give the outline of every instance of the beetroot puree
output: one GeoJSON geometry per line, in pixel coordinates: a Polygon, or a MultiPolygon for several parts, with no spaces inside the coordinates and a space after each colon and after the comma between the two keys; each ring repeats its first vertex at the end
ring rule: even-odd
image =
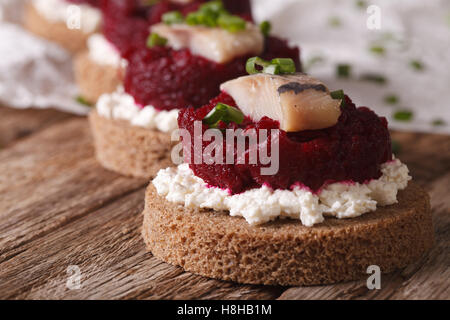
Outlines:
{"type": "MultiPolygon", "coordinates": [[[[380,165],[392,159],[390,136],[387,127],[387,120],[383,117],[379,117],[372,111],[365,107],[356,108],[350,99],[346,96],[345,106],[341,107],[342,113],[336,125],[330,128],[292,133],[288,133],[280,130],[279,169],[277,174],[269,176],[260,175],[261,164],[253,165],[246,164],[234,165],[221,165],[193,164],[193,159],[186,159],[195,175],[201,178],[210,185],[230,190],[234,194],[238,193],[267,184],[274,189],[289,189],[296,184],[301,184],[316,192],[324,185],[331,182],[352,181],[361,183],[381,176],[380,165]]],[[[190,108],[181,110],[179,114],[179,127],[188,130],[193,138],[194,130],[194,121],[201,121],[219,101],[237,107],[233,99],[227,93],[222,93],[207,105],[197,110],[190,108]]],[[[255,123],[247,117],[242,125],[237,126],[234,122],[228,125],[222,124],[222,128],[255,128],[257,132],[261,129],[279,129],[279,122],[266,117],[255,123]]],[[[190,147],[193,155],[193,144],[188,141],[183,141],[184,147],[190,147]]],[[[212,142],[203,142],[203,150],[212,142]]],[[[203,124],[203,132],[209,128],[203,124]]]]}
{"type": "MultiPolygon", "coordinates": [[[[176,50],[166,47],[156,47],[152,48],[142,47],[126,55],[129,62],[124,81],[125,91],[134,97],[137,103],[143,106],[151,105],[158,109],[164,110],[189,107],[197,107],[205,104],[220,93],[220,84],[227,81],[247,74],[245,70],[246,61],[250,56],[239,57],[226,64],[219,64],[199,56],[192,55],[188,49],[176,50]]],[[[267,37],[265,52],[260,56],[264,59],[270,59],[278,57],[292,58],[296,64],[297,70],[301,70],[299,49],[295,47],[289,47],[286,41],[273,37],[267,37]]]]}

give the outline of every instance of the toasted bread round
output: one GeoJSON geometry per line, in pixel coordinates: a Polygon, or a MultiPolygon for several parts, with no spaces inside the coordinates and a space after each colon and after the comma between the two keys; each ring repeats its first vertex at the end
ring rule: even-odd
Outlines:
{"type": "Polygon", "coordinates": [[[23,21],[24,27],[31,32],[41,37],[59,44],[70,52],[75,53],[86,49],[86,41],[92,33],[86,33],[81,30],[75,29],[69,29],[65,23],[61,22],[56,23],[48,20],[39,13],[31,1],[25,5],[23,21]]]}
{"type": "Polygon", "coordinates": [[[226,212],[219,212],[203,209],[191,209],[169,202],[163,197],[159,196],[152,184],[148,187],[145,200],[144,219],[142,234],[148,249],[157,257],[170,264],[181,266],[187,271],[213,278],[249,284],[282,285],[310,285],[327,284],[358,279],[369,276],[366,272],[369,265],[377,265],[385,273],[404,267],[417,259],[431,248],[434,240],[429,197],[426,192],[412,182],[406,189],[398,193],[398,204],[380,208],[357,218],[347,219],[327,218],[324,223],[311,227],[305,227],[297,220],[281,219],[259,226],[251,226],[242,217],[232,217],[226,212]]]}
{"type": "Polygon", "coordinates": [[[89,114],[90,125],[93,134],[96,153],[96,156],[101,165],[106,168],[124,175],[143,178],[153,178],[159,170],[173,165],[171,158],[171,153],[172,143],[170,134],[131,125],[128,121],[104,118],[94,111],[89,114]]]}
{"type": "Polygon", "coordinates": [[[74,61],[74,71],[75,77],[81,96],[88,102],[94,104],[103,93],[110,93],[116,90],[118,86],[122,83],[122,74],[123,70],[121,68],[108,65],[102,65],[97,63],[90,58],[88,52],[84,50],[84,52],[77,54],[74,61]]]}

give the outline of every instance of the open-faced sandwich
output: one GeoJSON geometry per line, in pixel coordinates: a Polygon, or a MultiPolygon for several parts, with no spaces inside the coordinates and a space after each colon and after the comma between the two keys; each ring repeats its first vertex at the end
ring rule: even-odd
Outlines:
{"type": "Polygon", "coordinates": [[[31,32],[41,37],[57,43],[72,53],[75,53],[86,49],[86,44],[88,37],[100,30],[102,19],[100,4],[101,0],[30,0],[26,5],[24,13],[24,26],[31,32]]]}
{"type": "Polygon", "coordinates": [[[155,2],[127,0],[119,1],[104,1],[101,6],[103,17],[102,32],[91,35],[87,41],[87,50],[80,53],[75,57],[74,70],[76,81],[80,91],[80,95],[87,103],[94,104],[103,93],[110,93],[116,90],[118,86],[122,84],[124,71],[127,64],[126,55],[131,51],[145,44],[149,34],[151,25],[161,22],[164,14],[173,11],[180,11],[185,15],[197,9],[205,1],[201,0],[176,1],[170,0],[155,2]]]}
{"type": "Polygon", "coordinates": [[[123,174],[141,177],[152,177],[160,168],[170,165],[171,132],[177,128],[178,109],[203,105],[220,92],[220,84],[245,74],[245,61],[256,53],[268,59],[278,56],[294,59],[296,67],[300,68],[299,49],[290,47],[286,41],[267,35],[267,28],[255,24],[229,12],[219,0],[200,5],[197,10],[185,15],[178,11],[171,11],[162,16],[163,22],[153,25],[146,42],[136,43],[123,56],[128,60],[122,87],[116,91],[100,96],[95,109],[90,115],[90,120],[95,142],[97,157],[103,166],[123,174]]]}
{"type": "Polygon", "coordinates": [[[429,198],[426,192],[412,182],[407,166],[391,154],[391,142],[386,119],[378,116],[367,107],[357,107],[342,90],[330,92],[324,83],[305,74],[296,72],[295,64],[287,59],[265,60],[253,57],[247,64],[248,75],[223,83],[221,94],[199,109],[189,108],[180,110],[178,120],[185,164],[160,170],[148,188],[145,201],[143,235],[148,248],[156,257],[200,275],[243,283],[283,285],[302,285],[323,284],[356,279],[366,275],[368,266],[377,265],[385,273],[413,262],[432,246],[433,234],[429,198]]]}

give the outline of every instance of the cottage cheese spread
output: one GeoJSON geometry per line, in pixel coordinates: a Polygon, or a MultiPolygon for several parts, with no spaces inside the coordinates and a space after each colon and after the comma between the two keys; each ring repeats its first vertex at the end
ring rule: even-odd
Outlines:
{"type": "Polygon", "coordinates": [[[316,194],[304,187],[296,186],[291,190],[273,190],[266,186],[256,189],[249,190],[240,194],[232,195],[226,190],[208,186],[202,179],[194,175],[188,164],[182,164],[177,167],[160,170],[152,183],[155,187],[159,195],[164,196],[168,201],[183,205],[188,208],[209,208],[219,211],[229,211],[231,216],[243,216],[250,225],[258,225],[275,219],[279,217],[285,217],[301,220],[302,224],[309,227],[324,221],[324,216],[333,216],[339,218],[351,218],[376,210],[377,205],[390,205],[396,203],[398,190],[405,189],[410,179],[408,167],[396,159],[381,165],[382,177],[364,184],[345,182],[331,184],[322,189],[316,194]]]}
{"type": "Polygon", "coordinates": [[[103,35],[99,34],[93,34],[88,38],[87,45],[90,59],[98,64],[103,65],[107,65],[115,67],[121,67],[125,69],[127,65],[127,61],[121,57],[114,45],[109,42],[103,35]]]}
{"type": "Polygon", "coordinates": [[[177,121],[179,109],[175,109],[168,111],[162,110],[161,112],[152,106],[146,106],[142,108],[136,104],[134,98],[130,95],[126,93],[122,87],[119,87],[115,93],[102,94],[98,101],[96,107],[98,114],[104,117],[112,119],[121,119],[129,121],[132,125],[152,129],[156,129],[160,131],[170,133],[178,128],[178,123],[177,121]]]}
{"type": "Polygon", "coordinates": [[[85,4],[76,5],[63,0],[33,0],[33,4],[36,10],[44,17],[48,20],[55,23],[60,22],[64,23],[68,22],[70,18],[76,14],[75,12],[71,12],[70,8],[73,6],[77,6],[80,10],[80,26],[81,30],[85,33],[90,33],[95,31],[99,27],[101,20],[101,12],[97,9],[85,4]]]}

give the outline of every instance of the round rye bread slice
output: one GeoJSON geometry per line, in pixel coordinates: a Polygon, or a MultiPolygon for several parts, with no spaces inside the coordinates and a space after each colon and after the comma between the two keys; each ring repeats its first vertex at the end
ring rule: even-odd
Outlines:
{"type": "Polygon", "coordinates": [[[283,285],[289,286],[329,284],[344,281],[354,280],[370,276],[366,272],[369,265],[378,265],[384,274],[403,267],[419,258],[433,245],[434,239],[429,198],[428,194],[415,184],[410,183],[408,187],[398,193],[399,204],[379,208],[375,211],[356,218],[346,219],[326,218],[325,222],[311,227],[304,227],[299,220],[281,219],[258,226],[251,226],[242,217],[232,217],[226,212],[219,212],[203,209],[188,209],[183,206],[171,203],[157,194],[153,184],[148,187],[145,199],[144,220],[142,232],[147,248],[157,257],[170,264],[181,266],[184,270],[208,277],[248,284],[283,285]]]}
{"type": "Polygon", "coordinates": [[[32,33],[36,35],[59,44],[70,52],[75,53],[86,49],[86,41],[92,33],[86,33],[78,29],[69,29],[65,23],[61,22],[53,22],[48,20],[39,13],[30,1],[29,3],[25,5],[23,19],[23,26],[32,33]]]}
{"type": "Polygon", "coordinates": [[[122,73],[123,71],[121,67],[116,67],[108,65],[101,65],[92,60],[89,56],[88,50],[76,55],[74,61],[74,73],[77,85],[81,96],[88,102],[94,104],[102,94],[114,92],[122,82],[122,73]]]}
{"type": "Polygon", "coordinates": [[[91,129],[93,136],[97,159],[103,167],[127,176],[131,176],[141,178],[153,178],[159,170],[173,165],[171,158],[171,150],[173,145],[170,134],[159,131],[131,125],[128,121],[123,120],[111,119],[100,116],[96,111],[92,111],[89,115],[89,120],[91,129]]]}

